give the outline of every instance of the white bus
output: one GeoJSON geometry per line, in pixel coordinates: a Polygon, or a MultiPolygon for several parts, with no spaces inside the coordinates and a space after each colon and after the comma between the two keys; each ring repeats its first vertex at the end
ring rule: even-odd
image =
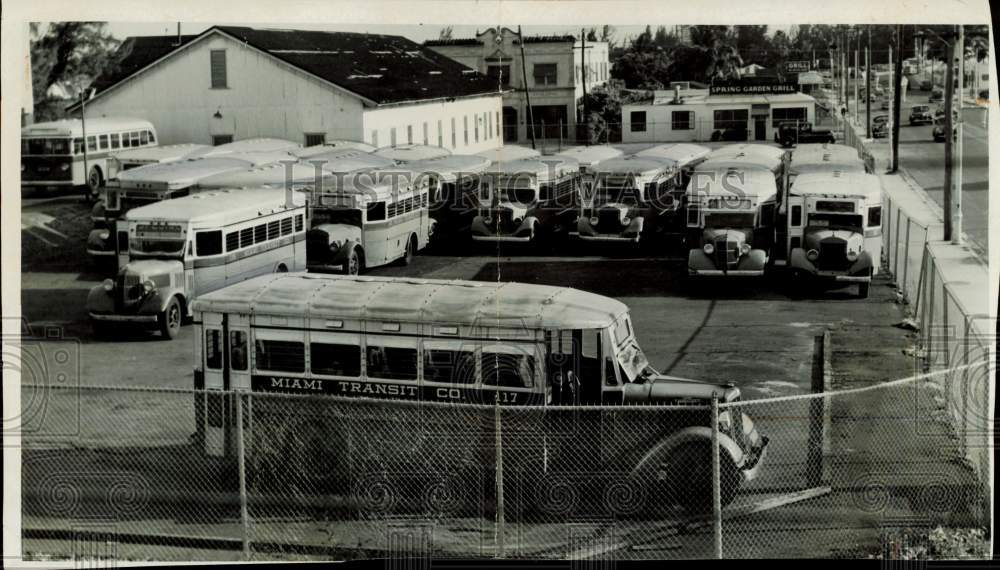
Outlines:
{"type": "Polygon", "coordinates": [[[305,238],[308,226],[306,196],[291,190],[269,189],[241,189],[209,192],[156,203],[131,210],[121,222],[127,225],[129,261],[114,278],[92,288],[88,294],[87,307],[96,334],[101,336],[117,324],[133,323],[157,328],[165,339],[175,338],[184,317],[191,315],[191,302],[200,295],[265,273],[304,270],[306,261],[305,238]]]}
{"type": "Polygon", "coordinates": [[[369,269],[398,261],[408,265],[416,253],[427,245],[434,228],[434,221],[429,217],[430,178],[411,171],[395,168],[384,170],[362,171],[324,178],[320,185],[300,187],[311,195],[312,211],[312,227],[308,235],[308,267],[310,271],[336,271],[355,276],[369,269]]]}
{"type": "Polygon", "coordinates": [[[127,241],[121,238],[125,229],[117,227],[118,223],[130,209],[164,200],[186,196],[198,190],[197,184],[207,178],[218,174],[240,172],[257,166],[295,159],[285,151],[263,151],[259,152],[232,152],[211,156],[202,156],[136,168],[119,173],[116,185],[106,188],[104,205],[92,212],[95,224],[88,237],[87,251],[94,259],[117,260],[113,265],[120,267],[127,259],[127,241]],[[104,217],[103,223],[98,216],[104,217]]]}
{"type": "Polygon", "coordinates": [[[536,158],[542,155],[540,152],[534,149],[518,145],[504,145],[499,147],[478,152],[477,155],[490,159],[494,164],[523,159],[536,158]]]}
{"type": "Polygon", "coordinates": [[[107,161],[107,174],[106,187],[112,187],[117,186],[117,175],[122,172],[137,168],[154,164],[160,164],[183,160],[204,152],[212,147],[206,145],[191,143],[146,147],[120,151],[112,154],[107,161]]]}
{"type": "Polygon", "coordinates": [[[882,231],[882,190],[878,177],[871,174],[833,170],[826,172],[812,172],[798,175],[788,191],[786,202],[777,209],[776,228],[779,239],[774,248],[784,250],[787,266],[794,275],[822,280],[837,284],[857,284],[859,298],[868,297],[872,277],[877,273],[881,263],[882,231]]]}
{"type": "Polygon", "coordinates": [[[473,220],[471,230],[472,240],[484,242],[534,243],[538,237],[566,235],[576,223],[581,201],[581,175],[578,162],[573,158],[557,156],[542,156],[492,164],[482,177],[479,200],[479,212],[473,220]]]}
{"type": "Polygon", "coordinates": [[[93,118],[86,121],[86,140],[84,140],[84,124],[79,118],[32,124],[21,129],[21,188],[40,189],[87,186],[89,198],[95,199],[108,176],[107,160],[112,153],[120,150],[153,146],[157,145],[156,130],[149,121],[129,118],[93,118]]]}
{"type": "Polygon", "coordinates": [[[834,171],[863,173],[867,172],[864,161],[859,157],[857,149],[844,145],[824,143],[825,144],[808,144],[798,145],[791,153],[790,176],[812,172],[829,172],[834,171]]]}
{"type": "Polygon", "coordinates": [[[721,168],[715,171],[699,168],[689,183],[685,196],[688,237],[688,277],[717,277],[760,276],[764,274],[773,240],[773,231],[774,199],[778,190],[772,173],[764,167],[747,166],[740,168],[721,168]],[[771,206],[762,210],[762,203],[771,206]]]}
{"type": "Polygon", "coordinates": [[[429,145],[415,144],[407,144],[380,148],[373,151],[375,155],[390,159],[403,164],[414,161],[431,159],[444,157],[453,154],[449,150],[442,147],[429,145]]]}
{"type": "Polygon", "coordinates": [[[446,472],[472,457],[465,453],[483,442],[472,427],[481,411],[492,423],[497,404],[519,419],[504,431],[504,449],[516,449],[525,463],[511,461],[507,477],[525,468],[530,486],[539,484],[539,476],[553,473],[575,478],[570,485],[596,482],[605,473],[614,478],[601,484],[643,484],[650,504],[676,504],[699,510],[711,505],[711,407],[713,395],[723,403],[718,437],[723,505],[733,500],[741,485],[759,474],[768,442],[740,407],[739,388],[667,376],[652,369],[638,344],[627,306],[614,299],[574,289],[531,284],[401,278],[332,276],[308,273],[264,276],[199,297],[194,306],[196,334],[194,364],[196,442],[208,456],[232,460],[236,447],[233,392],[253,396],[242,418],[264,442],[256,446],[306,483],[329,489],[331,484],[365,477],[366,457],[387,458],[377,466],[382,471],[411,470],[417,458],[446,472]],[[630,420],[607,423],[608,416],[628,405],[630,420]],[[457,446],[445,445],[435,436],[450,434],[457,446]],[[671,406],[669,416],[657,415],[656,406],[671,406]],[[401,449],[405,453],[387,454],[386,449],[401,449]]]}

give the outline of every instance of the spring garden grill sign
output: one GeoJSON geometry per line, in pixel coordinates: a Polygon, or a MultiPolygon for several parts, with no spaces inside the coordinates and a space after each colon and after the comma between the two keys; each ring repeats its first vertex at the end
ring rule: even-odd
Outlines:
{"type": "Polygon", "coordinates": [[[709,90],[710,95],[749,95],[758,94],[765,95],[790,94],[798,92],[798,87],[795,83],[777,82],[771,82],[767,83],[728,83],[714,84],[710,85],[709,90]]]}

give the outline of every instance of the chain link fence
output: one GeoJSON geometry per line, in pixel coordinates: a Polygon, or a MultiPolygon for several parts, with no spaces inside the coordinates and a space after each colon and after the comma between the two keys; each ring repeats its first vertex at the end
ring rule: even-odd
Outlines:
{"type": "Polygon", "coordinates": [[[355,559],[376,557],[614,559],[815,556],[805,545],[844,544],[832,556],[864,556],[877,547],[882,523],[904,515],[924,521],[976,528],[987,527],[989,491],[963,457],[984,458],[990,446],[984,423],[990,376],[981,362],[857,390],[707,405],[596,407],[461,405],[295,395],[26,385],[22,453],[24,558],[77,558],[82,545],[102,537],[116,542],[118,559],[158,560],[223,559],[240,560],[355,559]],[[768,440],[765,456],[752,466],[735,445],[755,429],[768,440]],[[207,416],[194,405],[207,400],[220,406],[207,416]],[[219,457],[204,453],[208,441],[218,442],[219,457]]]}

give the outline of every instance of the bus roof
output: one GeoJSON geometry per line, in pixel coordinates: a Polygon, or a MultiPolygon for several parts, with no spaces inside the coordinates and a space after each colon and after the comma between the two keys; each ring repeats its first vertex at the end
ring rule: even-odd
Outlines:
{"type": "Polygon", "coordinates": [[[300,148],[290,151],[290,153],[303,158],[307,158],[314,155],[326,153],[335,150],[356,150],[367,153],[372,152],[377,148],[369,144],[360,141],[342,140],[332,140],[319,145],[300,148]]]}
{"type": "Polygon", "coordinates": [[[599,163],[593,167],[593,171],[600,174],[610,174],[614,175],[629,174],[640,176],[653,176],[660,172],[673,168],[665,161],[653,158],[640,157],[635,155],[608,159],[599,163]]]}
{"type": "Polygon", "coordinates": [[[554,155],[576,159],[582,168],[593,169],[599,162],[620,157],[624,155],[623,151],[614,147],[606,145],[580,146],[562,150],[554,155]]]}
{"type": "Polygon", "coordinates": [[[770,157],[780,161],[783,157],[786,151],[779,147],[763,144],[743,143],[745,144],[729,144],[713,149],[707,157],[708,160],[724,157],[730,157],[736,155],[744,155],[748,156],[753,155],[770,157]]]}
{"type": "Polygon", "coordinates": [[[430,323],[451,325],[540,329],[591,329],[608,327],[628,311],[627,306],[617,300],[576,289],[532,284],[363,276],[346,276],[304,273],[286,273],[261,276],[198,297],[193,307],[195,311],[252,313],[256,315],[283,315],[318,318],[430,323]]]}
{"type": "Polygon", "coordinates": [[[689,196],[696,195],[738,197],[753,197],[764,200],[776,194],[777,188],[775,178],[768,170],[761,168],[738,169],[728,168],[721,168],[713,170],[703,170],[699,168],[696,175],[690,179],[685,193],[689,196]]]}
{"type": "Polygon", "coordinates": [[[489,159],[479,155],[451,155],[449,156],[419,160],[408,163],[407,167],[415,171],[432,174],[446,182],[454,182],[460,174],[478,174],[484,172],[492,163],[489,159]]]}
{"type": "Polygon", "coordinates": [[[497,148],[482,151],[474,154],[488,158],[495,164],[497,163],[529,158],[535,158],[541,156],[540,152],[534,149],[518,145],[504,145],[497,148]]]}
{"type": "Polygon", "coordinates": [[[859,157],[857,149],[844,145],[825,143],[819,144],[799,144],[792,152],[791,156],[793,168],[806,164],[834,162],[844,164],[859,164],[863,166],[863,162],[859,157]]]}
{"type": "Polygon", "coordinates": [[[143,161],[168,162],[185,159],[194,153],[198,152],[210,147],[206,145],[191,143],[184,143],[182,144],[177,144],[128,149],[113,153],[114,157],[123,162],[130,161],[143,161]]]}
{"type": "Polygon", "coordinates": [[[326,153],[313,155],[301,160],[305,163],[321,161],[323,170],[330,173],[344,173],[381,168],[390,168],[396,166],[396,162],[388,158],[353,149],[345,149],[341,150],[332,150],[326,153]]]}
{"type": "Polygon", "coordinates": [[[228,188],[262,186],[283,186],[288,179],[289,172],[292,184],[311,183],[323,177],[324,173],[321,168],[318,173],[315,166],[306,162],[280,162],[257,166],[244,170],[221,172],[202,179],[196,184],[201,188],[228,188]]]}
{"type": "Polygon", "coordinates": [[[684,143],[671,143],[658,145],[639,151],[634,155],[638,157],[649,158],[668,161],[673,168],[682,168],[692,163],[707,158],[712,151],[710,148],[699,145],[684,143]]]}
{"type": "Polygon", "coordinates": [[[211,176],[224,173],[231,173],[266,164],[276,163],[281,160],[293,160],[291,156],[284,152],[258,152],[254,153],[232,153],[210,157],[200,157],[166,163],[149,165],[122,172],[117,177],[122,188],[135,188],[180,189],[190,187],[211,176]]]}
{"type": "MultiPolygon", "coordinates": [[[[252,218],[259,215],[278,212],[286,209],[286,190],[271,188],[249,188],[247,189],[229,189],[204,192],[169,200],[164,200],[130,210],[126,215],[128,221],[144,220],[153,220],[210,224],[221,226],[252,218]]],[[[304,193],[291,191],[296,208],[304,206],[307,198],[304,193]]]]}
{"type": "Polygon", "coordinates": [[[791,186],[791,193],[796,195],[843,196],[853,196],[862,197],[869,202],[880,202],[882,195],[881,183],[876,175],[864,173],[841,171],[835,171],[803,173],[796,177],[791,186]]]}
{"type": "Polygon", "coordinates": [[[425,186],[429,184],[428,177],[407,168],[394,167],[386,169],[375,169],[353,173],[347,176],[325,176],[320,180],[318,185],[311,180],[306,184],[297,185],[298,189],[311,193],[317,197],[316,206],[322,206],[326,205],[320,196],[356,196],[362,198],[363,203],[382,200],[389,200],[396,196],[413,190],[414,182],[418,182],[425,186]]]}
{"type": "MultiPolygon", "coordinates": [[[[21,128],[21,137],[50,137],[57,136],[62,137],[67,136],[78,137],[83,135],[83,125],[81,119],[65,119],[56,121],[36,123],[21,128]]],[[[88,118],[86,124],[88,135],[135,129],[153,129],[152,123],[147,120],[135,118],[88,118]]]]}
{"type": "Polygon", "coordinates": [[[698,165],[694,170],[697,172],[707,171],[709,172],[724,169],[742,169],[746,170],[757,169],[767,170],[773,173],[781,166],[782,160],[763,155],[749,154],[737,154],[729,156],[712,157],[698,165]]]}
{"type": "Polygon", "coordinates": [[[377,148],[372,154],[400,162],[406,162],[441,157],[451,155],[451,151],[442,147],[429,145],[415,144],[407,144],[388,147],[377,148]]]}
{"type": "Polygon", "coordinates": [[[211,147],[196,156],[207,157],[235,153],[262,152],[284,152],[289,153],[293,150],[301,148],[299,144],[288,140],[273,138],[250,138],[211,147]]]}
{"type": "Polygon", "coordinates": [[[537,177],[541,183],[564,176],[569,173],[579,172],[579,163],[574,159],[566,157],[552,156],[539,156],[532,158],[526,158],[494,163],[489,166],[487,172],[494,175],[509,176],[528,175],[537,177]]]}

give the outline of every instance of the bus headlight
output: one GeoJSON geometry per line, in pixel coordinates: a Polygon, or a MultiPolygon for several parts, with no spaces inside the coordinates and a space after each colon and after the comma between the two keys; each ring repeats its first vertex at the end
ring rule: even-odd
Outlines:
{"type": "Polygon", "coordinates": [[[810,249],[806,254],[807,259],[811,261],[815,261],[818,257],[819,256],[819,252],[818,251],[814,249],[810,249]]]}
{"type": "Polygon", "coordinates": [[[703,250],[706,255],[710,255],[714,253],[714,248],[713,244],[709,243],[705,243],[703,247],[703,250]]]}
{"type": "Polygon", "coordinates": [[[599,218],[595,215],[590,217],[589,222],[592,226],[597,226],[599,222],[599,218]]]}
{"type": "Polygon", "coordinates": [[[849,250],[846,255],[847,259],[852,262],[856,261],[858,258],[859,254],[858,252],[853,250],[849,250]]]}
{"type": "Polygon", "coordinates": [[[150,280],[146,279],[142,284],[144,292],[148,294],[152,291],[155,287],[154,283],[150,280]]]}
{"type": "Polygon", "coordinates": [[[114,288],[114,281],[109,278],[104,280],[102,284],[103,288],[106,292],[111,292],[114,288]]]}
{"type": "Polygon", "coordinates": [[[514,217],[516,218],[513,218],[512,222],[515,226],[519,226],[523,220],[519,217],[514,217]]]}
{"type": "Polygon", "coordinates": [[[340,246],[339,242],[334,241],[329,244],[329,248],[332,253],[336,253],[340,248],[340,246]]]}
{"type": "Polygon", "coordinates": [[[740,250],[741,255],[747,255],[749,254],[751,250],[751,246],[749,244],[745,243],[741,245],[740,250]]]}
{"type": "Polygon", "coordinates": [[[483,223],[488,226],[488,225],[492,225],[493,221],[492,218],[491,218],[487,216],[483,218],[483,223]]]}
{"type": "Polygon", "coordinates": [[[66,163],[64,163],[60,165],[60,170],[65,171],[69,169],[70,168],[70,164],[66,163]]]}
{"type": "Polygon", "coordinates": [[[110,236],[110,231],[106,229],[102,229],[97,233],[97,237],[102,241],[108,240],[110,236]]]}
{"type": "Polygon", "coordinates": [[[625,216],[622,220],[622,225],[625,226],[629,226],[631,222],[631,218],[627,216],[625,216]]]}

